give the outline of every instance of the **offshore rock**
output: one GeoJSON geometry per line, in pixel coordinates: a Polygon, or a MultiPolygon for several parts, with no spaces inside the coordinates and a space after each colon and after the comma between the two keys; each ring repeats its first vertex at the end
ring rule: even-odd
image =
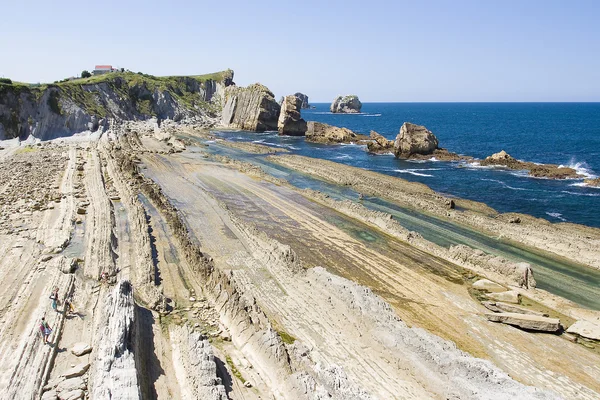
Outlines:
{"type": "Polygon", "coordinates": [[[305,120],[301,118],[300,109],[302,102],[296,95],[290,95],[285,97],[281,107],[278,123],[278,131],[280,135],[300,136],[304,136],[307,130],[307,124],[305,120]]]}
{"type": "Polygon", "coordinates": [[[407,122],[405,122],[400,129],[400,131],[395,140],[394,147],[394,153],[397,158],[409,158],[412,154],[427,155],[433,154],[434,150],[438,148],[438,140],[433,133],[423,126],[417,125],[407,122]]]}
{"type": "Polygon", "coordinates": [[[362,106],[362,104],[356,95],[350,95],[342,96],[340,95],[333,101],[330,107],[330,111],[333,113],[360,113],[362,106]]]}
{"type": "Polygon", "coordinates": [[[585,179],[584,182],[586,185],[596,187],[600,187],[600,178],[595,178],[597,179],[585,179]]]}
{"type": "Polygon", "coordinates": [[[225,89],[224,102],[222,113],[222,126],[229,128],[260,132],[271,130],[277,130],[280,106],[276,101],[273,94],[266,86],[257,83],[244,87],[230,86],[225,89]]]}
{"type": "Polygon", "coordinates": [[[306,95],[302,93],[298,92],[294,94],[301,102],[300,108],[303,109],[309,109],[310,107],[309,103],[309,99],[307,95],[306,95]]]}
{"type": "Polygon", "coordinates": [[[369,153],[378,154],[385,154],[393,152],[394,146],[394,140],[389,140],[380,134],[375,131],[370,131],[370,137],[373,141],[367,143],[367,149],[369,153]]]}
{"type": "Polygon", "coordinates": [[[518,327],[523,329],[547,332],[558,332],[561,328],[559,319],[538,316],[514,313],[497,313],[495,314],[486,314],[486,318],[490,321],[495,322],[500,322],[518,327]]]}
{"type": "Polygon", "coordinates": [[[307,122],[306,140],[311,142],[328,144],[337,143],[349,143],[367,139],[367,136],[363,135],[358,135],[349,129],[341,127],[338,127],[314,121],[307,122]]]}
{"type": "Polygon", "coordinates": [[[529,170],[529,175],[534,177],[556,179],[563,179],[582,178],[575,169],[568,167],[564,167],[551,164],[538,164],[531,162],[521,161],[516,159],[503,150],[490,156],[489,156],[480,162],[480,166],[502,166],[514,170],[529,170]]]}

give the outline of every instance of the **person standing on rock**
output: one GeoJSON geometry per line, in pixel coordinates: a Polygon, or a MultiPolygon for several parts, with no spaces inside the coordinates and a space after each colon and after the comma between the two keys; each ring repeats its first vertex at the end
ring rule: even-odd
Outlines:
{"type": "Polygon", "coordinates": [[[73,304],[72,297],[66,295],[64,300],[65,310],[66,314],[73,313],[75,312],[73,304]]]}
{"type": "Polygon", "coordinates": [[[58,304],[58,287],[55,287],[49,298],[53,301],[52,302],[51,304],[54,311],[58,312],[57,308],[58,304]]]}
{"type": "Polygon", "coordinates": [[[49,343],[48,339],[52,331],[51,327],[50,327],[45,319],[45,317],[42,317],[40,326],[39,326],[42,336],[44,340],[44,344],[48,344],[49,343]]]}

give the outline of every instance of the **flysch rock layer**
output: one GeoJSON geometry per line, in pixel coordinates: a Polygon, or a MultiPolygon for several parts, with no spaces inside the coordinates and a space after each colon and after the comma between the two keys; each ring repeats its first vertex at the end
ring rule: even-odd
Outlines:
{"type": "Polygon", "coordinates": [[[528,330],[548,332],[556,332],[560,330],[560,319],[544,317],[535,315],[529,315],[518,313],[512,313],[506,312],[504,313],[486,314],[486,317],[493,322],[499,322],[519,327],[528,330]]]}
{"type": "Polygon", "coordinates": [[[285,96],[283,103],[281,105],[281,109],[278,121],[278,131],[280,135],[300,136],[304,136],[307,129],[307,125],[305,120],[301,118],[300,112],[302,101],[300,98],[294,95],[285,96]]]}
{"type": "Polygon", "coordinates": [[[280,112],[280,106],[276,101],[273,94],[266,86],[257,83],[244,87],[230,86],[225,89],[224,100],[221,123],[224,127],[229,128],[260,132],[266,131],[277,130],[278,119],[280,112]]]}
{"type": "Polygon", "coordinates": [[[318,143],[330,144],[333,143],[351,143],[367,139],[367,136],[357,134],[349,129],[330,125],[323,123],[312,121],[309,120],[306,133],[306,141],[318,143]]]}

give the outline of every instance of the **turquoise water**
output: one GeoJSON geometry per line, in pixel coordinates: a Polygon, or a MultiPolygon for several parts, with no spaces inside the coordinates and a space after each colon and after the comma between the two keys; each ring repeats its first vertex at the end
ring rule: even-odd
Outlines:
{"type": "MultiPolygon", "coordinates": [[[[600,103],[365,103],[361,115],[328,113],[328,104],[316,104],[316,109],[302,111],[304,118],[350,128],[358,133],[368,134],[372,129],[391,139],[395,138],[404,120],[424,125],[438,137],[441,146],[455,152],[482,158],[503,149],[516,158],[529,161],[572,166],[588,177],[600,176],[600,103]]],[[[323,145],[306,143],[303,138],[278,136],[276,132],[257,133],[241,132],[219,132],[222,136],[232,140],[249,141],[284,147],[297,154],[326,159],[423,183],[441,193],[483,202],[501,212],[520,212],[558,222],[565,221],[600,227],[600,189],[584,187],[581,179],[560,181],[530,178],[527,173],[486,168],[464,163],[431,161],[423,162],[400,161],[389,155],[369,155],[363,146],[347,145],[323,145]]]]}

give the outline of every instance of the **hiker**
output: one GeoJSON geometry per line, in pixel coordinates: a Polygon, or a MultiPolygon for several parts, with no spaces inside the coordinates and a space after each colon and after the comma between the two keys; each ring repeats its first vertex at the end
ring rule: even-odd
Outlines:
{"type": "Polygon", "coordinates": [[[45,319],[45,317],[42,317],[40,326],[39,326],[42,336],[44,340],[44,344],[49,344],[48,339],[52,331],[51,327],[48,324],[45,319]]]}
{"type": "Polygon", "coordinates": [[[64,303],[65,305],[65,311],[67,314],[70,313],[74,313],[75,311],[74,309],[72,297],[70,296],[65,295],[64,303]]]}
{"type": "Polygon", "coordinates": [[[106,283],[108,279],[108,276],[106,272],[102,272],[100,278],[101,282],[106,283]]]}
{"type": "Polygon", "coordinates": [[[53,301],[52,302],[51,304],[54,311],[58,312],[57,308],[58,304],[58,287],[55,287],[49,298],[53,301]]]}

